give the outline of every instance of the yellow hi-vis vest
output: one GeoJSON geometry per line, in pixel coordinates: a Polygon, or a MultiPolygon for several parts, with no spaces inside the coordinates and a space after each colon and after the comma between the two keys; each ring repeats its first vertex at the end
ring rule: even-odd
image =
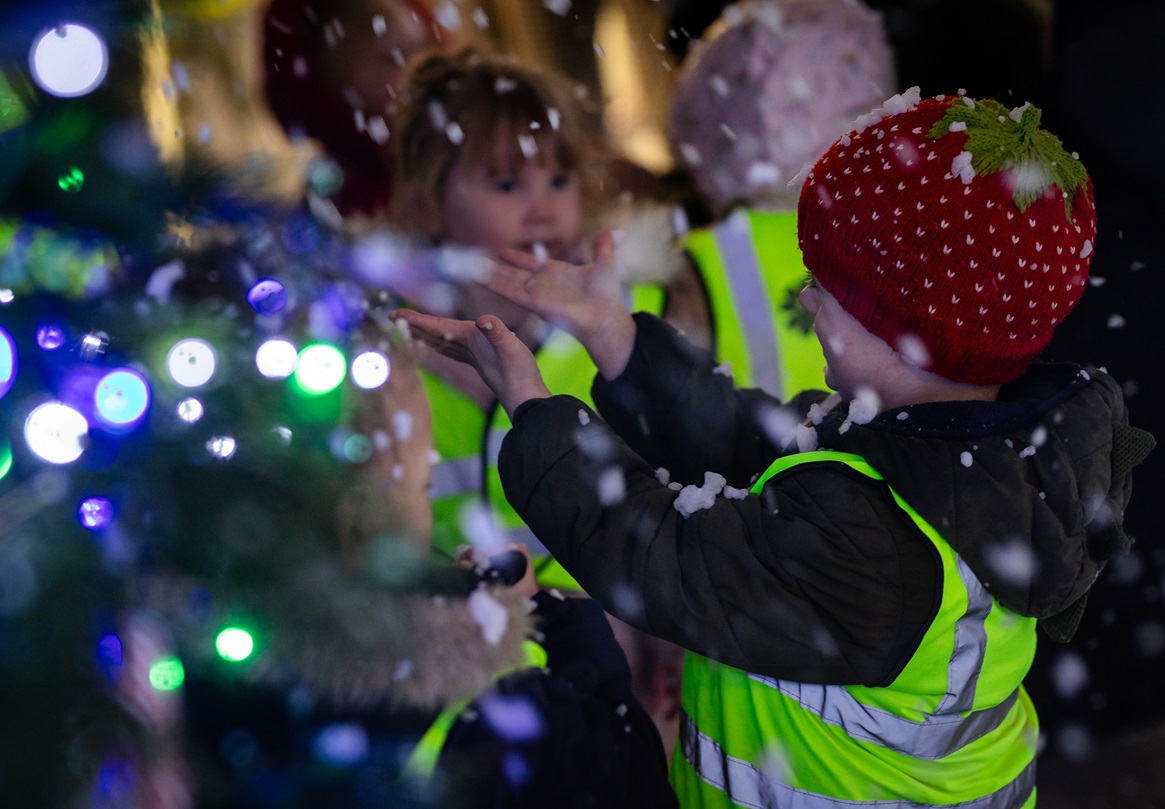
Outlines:
{"type": "MultiPolygon", "coordinates": [[[[409,755],[402,770],[401,778],[427,780],[432,777],[450,731],[458,718],[474,700],[466,698],[451,704],[441,711],[409,755]]],[[[525,666],[516,666],[499,672],[495,678],[495,683],[505,677],[524,668],[546,668],[548,656],[544,648],[535,641],[527,640],[523,644],[525,666]]]]}
{"type": "MultiPolygon", "coordinates": [[[[432,547],[435,554],[452,559],[457,547],[486,532],[496,532],[496,540],[521,543],[529,551],[539,585],[575,591],[582,590],[576,581],[555,561],[506,500],[497,469],[497,459],[504,436],[512,426],[504,410],[496,405],[487,413],[453,387],[431,374],[423,373],[423,381],[430,404],[434,430],[434,447],[440,458],[433,470],[429,492],[433,513],[432,547]]],[[[556,394],[570,394],[591,405],[590,389],[597,370],[581,344],[565,332],[554,330],[534,354],[547,387],[556,394]]],[[[630,288],[630,308],[655,314],[662,312],[665,291],[660,286],[644,285],[630,288]]]]}
{"type": "MultiPolygon", "coordinates": [[[[998,604],[939,533],[891,489],[894,499],[933,544],[942,562],[942,602],[914,655],[892,684],[884,688],[794,683],[751,673],[686,653],[682,692],[681,736],[671,770],[672,782],[684,807],[773,807],[799,809],[958,807],[962,809],[1018,809],[1035,806],[1034,764],[1038,731],[1036,714],[1022,684],[1035,652],[1035,619],[1023,617],[998,604]]],[[[800,463],[840,462],[875,480],[883,479],[861,456],[820,450],[778,459],[751,489],[756,494],[771,476],[800,463]]]]}
{"type": "Polygon", "coordinates": [[[738,209],[714,226],[691,231],[686,238],[686,248],[701,276],[709,298],[717,360],[728,363],[737,387],[762,389],[783,400],[805,389],[823,389],[824,354],[812,330],[812,319],[796,298],[808,279],[796,239],[796,212],[738,209]]]}

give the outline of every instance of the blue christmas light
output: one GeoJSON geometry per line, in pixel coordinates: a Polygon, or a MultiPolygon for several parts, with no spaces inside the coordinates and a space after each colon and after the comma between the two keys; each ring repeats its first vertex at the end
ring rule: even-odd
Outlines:
{"type": "Polygon", "coordinates": [[[55,324],[46,324],[39,327],[37,331],[36,337],[39,347],[45,350],[50,351],[56,350],[64,344],[65,338],[65,334],[62,328],[55,324]]]}
{"type": "Polygon", "coordinates": [[[247,298],[248,302],[257,313],[268,314],[280,311],[287,304],[287,294],[286,289],[282,283],[273,279],[262,279],[253,286],[248,293],[247,298]]]}
{"type": "Polygon", "coordinates": [[[15,380],[17,369],[17,353],[14,341],[4,329],[0,327],[0,399],[11,389],[15,380]]]}
{"type": "Polygon", "coordinates": [[[114,511],[111,501],[104,497],[96,496],[84,499],[78,510],[78,519],[85,528],[96,531],[107,528],[113,519],[114,511]]]}
{"type": "Polygon", "coordinates": [[[139,422],[148,410],[151,399],[149,385],[143,376],[134,370],[122,368],[109,373],[100,380],[94,394],[94,401],[98,415],[105,423],[118,427],[130,426],[139,422]]]}

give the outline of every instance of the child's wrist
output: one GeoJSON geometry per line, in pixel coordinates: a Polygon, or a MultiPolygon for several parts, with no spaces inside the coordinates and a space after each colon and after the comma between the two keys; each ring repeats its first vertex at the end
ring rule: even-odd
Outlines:
{"type": "Polygon", "coordinates": [[[600,374],[607,380],[611,380],[621,375],[628,363],[634,346],[636,327],[630,313],[621,305],[612,307],[586,338],[580,340],[595,363],[600,374]]]}

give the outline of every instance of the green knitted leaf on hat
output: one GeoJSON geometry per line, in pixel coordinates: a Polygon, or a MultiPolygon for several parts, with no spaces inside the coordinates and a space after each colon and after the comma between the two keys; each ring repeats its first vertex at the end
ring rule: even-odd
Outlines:
{"type": "Polygon", "coordinates": [[[1064,196],[1066,217],[1071,221],[1071,207],[1076,194],[1087,185],[1087,173],[1082,163],[1065,150],[1058,137],[1040,128],[1041,110],[1029,104],[1013,111],[996,101],[989,99],[980,100],[960,99],[948,107],[946,112],[930,129],[927,137],[938,138],[950,134],[952,124],[958,122],[966,125],[967,140],[965,148],[972,155],[971,166],[977,175],[986,176],[1005,169],[1012,169],[1015,182],[1013,200],[1021,212],[1045,193],[1050,182],[1055,183],[1064,196]]]}

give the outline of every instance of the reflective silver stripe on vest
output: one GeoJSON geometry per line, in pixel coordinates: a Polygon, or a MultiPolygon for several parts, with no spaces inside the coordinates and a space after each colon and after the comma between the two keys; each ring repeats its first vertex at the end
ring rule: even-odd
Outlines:
{"type": "Polygon", "coordinates": [[[533,533],[525,524],[501,529],[507,541],[524,545],[531,555],[538,556],[547,556],[551,555],[548,549],[533,533]]]}
{"type": "MultiPolygon", "coordinates": [[[[680,743],[684,757],[703,781],[723,792],[736,804],[753,809],[832,809],[867,806],[883,809],[943,809],[943,805],[923,804],[905,800],[876,800],[867,802],[840,799],[808,792],[780,781],[778,772],[767,772],[749,762],[727,755],[719,744],[698,730],[694,722],[686,713],[682,713],[680,743]]],[[[947,805],[951,809],[1019,809],[1026,802],[1035,786],[1035,764],[1033,760],[1014,780],[998,791],[974,800],[947,805]]]]}
{"type": "Polygon", "coordinates": [[[968,594],[968,610],[954,623],[955,645],[948,667],[948,691],[940,701],[935,713],[918,722],[860,702],[843,686],[806,684],[750,674],[750,679],[775,688],[827,723],[841,728],[848,736],[878,744],[899,753],[921,759],[937,759],[947,756],[998,728],[1018,698],[1018,689],[996,706],[959,716],[972,709],[979,674],[984,660],[987,638],[984,624],[992,606],[992,599],[961,558],[956,556],[956,566],[968,594]]]}
{"type": "Polygon", "coordinates": [[[751,232],[751,223],[746,213],[738,210],[713,230],[717,247],[720,252],[726,278],[732,292],[735,314],[743,330],[752,369],[751,386],[762,388],[781,399],[785,398],[781,378],[777,336],[770,308],[771,297],[762,279],[763,274],[751,232]]]}
{"type": "Polygon", "coordinates": [[[480,492],[482,485],[481,459],[476,455],[466,457],[441,461],[433,467],[428,491],[430,500],[437,500],[443,498],[480,492]]]}
{"type": "Polygon", "coordinates": [[[965,588],[968,599],[967,612],[955,623],[955,644],[948,670],[948,692],[937,708],[938,713],[970,711],[973,707],[979,674],[983,665],[987,642],[985,623],[993,605],[992,599],[976,576],[960,557],[956,555],[956,568],[965,588]]]}
{"type": "Polygon", "coordinates": [[[510,428],[508,427],[491,427],[488,431],[486,439],[485,452],[485,461],[488,466],[496,466],[499,458],[502,443],[510,428]]]}

